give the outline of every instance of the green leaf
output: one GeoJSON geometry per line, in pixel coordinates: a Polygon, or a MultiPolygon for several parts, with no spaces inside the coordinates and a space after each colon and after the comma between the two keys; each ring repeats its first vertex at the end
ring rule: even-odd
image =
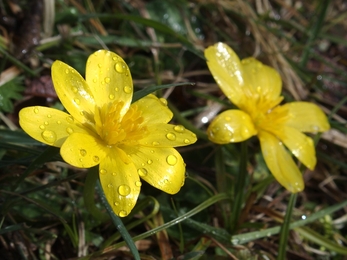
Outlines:
{"type": "Polygon", "coordinates": [[[5,112],[13,112],[13,100],[18,100],[22,98],[22,95],[20,94],[24,89],[23,84],[22,86],[23,77],[17,77],[12,80],[0,86],[0,111],[5,112]]]}

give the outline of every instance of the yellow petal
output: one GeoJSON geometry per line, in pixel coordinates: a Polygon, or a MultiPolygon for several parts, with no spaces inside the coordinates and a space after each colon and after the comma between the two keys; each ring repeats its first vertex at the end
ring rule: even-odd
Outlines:
{"type": "Polygon", "coordinates": [[[314,143],[312,139],[304,134],[303,134],[294,128],[290,127],[283,127],[277,134],[278,137],[286,146],[304,165],[311,170],[313,170],[316,164],[316,160],[314,143]]]}
{"type": "Polygon", "coordinates": [[[326,116],[322,110],[316,105],[312,103],[306,102],[293,102],[283,105],[280,109],[288,110],[288,117],[286,118],[285,125],[295,128],[300,131],[313,133],[322,132],[329,130],[330,126],[326,116]]]}
{"type": "Polygon", "coordinates": [[[123,101],[124,105],[120,113],[122,117],[128,109],[131,103],[133,92],[133,86],[132,79],[129,68],[122,58],[115,53],[105,50],[100,50],[89,56],[86,67],[86,80],[94,96],[96,104],[100,107],[107,103],[116,101],[118,102],[123,101]]]}
{"type": "Polygon", "coordinates": [[[69,135],[75,132],[82,133],[88,133],[85,129],[76,123],[73,118],[68,114],[59,110],[46,107],[36,106],[34,107],[27,107],[22,109],[19,113],[19,123],[23,130],[27,133],[33,138],[43,143],[53,146],[60,147],[69,135]]]}
{"type": "Polygon", "coordinates": [[[261,144],[261,148],[264,159],[270,171],[279,183],[289,191],[295,193],[302,191],[304,188],[304,184],[302,175],[289,153],[285,149],[281,142],[273,135],[264,131],[260,131],[258,134],[259,139],[261,144]]]}
{"type": "Polygon", "coordinates": [[[88,168],[99,164],[106,156],[110,151],[99,139],[91,135],[79,133],[72,133],[66,140],[63,144],[60,150],[60,153],[64,161],[76,167],[84,168],[88,168]]]}
{"type": "Polygon", "coordinates": [[[165,192],[170,194],[174,194],[178,192],[184,183],[185,177],[185,164],[180,154],[173,148],[155,148],[139,146],[136,150],[132,147],[125,147],[124,149],[127,154],[129,154],[135,166],[140,177],[151,185],[165,192]]]}
{"type": "Polygon", "coordinates": [[[243,89],[247,96],[252,97],[257,97],[259,96],[258,100],[261,100],[263,104],[269,109],[277,105],[281,102],[282,98],[279,97],[281,92],[282,82],[279,73],[274,69],[268,66],[263,64],[259,61],[254,58],[245,58],[241,62],[243,69],[244,87],[243,89]]]}
{"type": "Polygon", "coordinates": [[[94,112],[95,107],[94,98],[86,82],[83,78],[75,69],[64,63],[60,61],[55,61],[52,66],[52,80],[57,94],[61,102],[68,112],[77,120],[82,123],[86,122],[94,112]]]}
{"type": "Polygon", "coordinates": [[[232,142],[240,142],[245,140],[258,133],[257,132],[251,119],[248,114],[240,110],[227,110],[218,115],[211,123],[208,128],[207,131],[208,138],[213,142],[219,144],[226,144],[232,142]]]}
{"type": "Polygon", "coordinates": [[[154,95],[150,94],[140,99],[131,105],[137,106],[138,107],[138,111],[141,111],[143,119],[144,119],[143,124],[147,125],[150,124],[156,124],[167,123],[172,119],[173,115],[171,111],[167,106],[167,102],[166,100],[162,98],[158,98],[154,95]]]}
{"type": "Polygon", "coordinates": [[[184,146],[195,143],[197,139],[195,134],[188,130],[182,125],[160,124],[154,124],[156,125],[151,125],[147,126],[148,134],[145,138],[139,140],[139,144],[144,146],[155,147],[175,147],[184,146]]]}
{"type": "Polygon", "coordinates": [[[239,58],[235,52],[227,45],[223,43],[218,43],[214,45],[207,48],[204,53],[207,60],[207,64],[215,80],[229,100],[231,100],[238,107],[240,103],[244,98],[244,94],[242,90],[242,86],[244,85],[244,79],[242,70],[242,66],[239,58]]]}
{"type": "Polygon", "coordinates": [[[127,216],[131,211],[135,205],[139,195],[141,186],[142,184],[138,175],[135,167],[133,163],[126,163],[120,158],[123,157],[118,154],[124,152],[117,148],[113,148],[111,153],[100,163],[99,172],[100,181],[103,188],[103,190],[108,201],[113,210],[118,216],[123,217],[127,216]]]}

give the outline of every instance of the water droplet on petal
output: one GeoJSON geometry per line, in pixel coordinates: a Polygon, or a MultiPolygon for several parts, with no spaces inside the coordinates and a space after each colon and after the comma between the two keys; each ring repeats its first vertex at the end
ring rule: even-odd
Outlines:
{"type": "Polygon", "coordinates": [[[108,77],[106,77],[105,80],[106,83],[110,83],[110,78],[108,77]]]}
{"type": "Polygon", "coordinates": [[[154,162],[153,161],[149,159],[148,161],[147,159],[147,164],[150,165],[154,162]]]}
{"type": "Polygon", "coordinates": [[[125,86],[123,89],[125,93],[130,94],[132,92],[132,88],[128,86],[125,86]]]}
{"type": "Polygon", "coordinates": [[[167,156],[166,160],[169,165],[174,166],[177,162],[177,157],[174,155],[171,155],[167,156]]]}
{"type": "Polygon", "coordinates": [[[174,125],[174,130],[179,133],[183,133],[185,129],[184,126],[180,125],[176,125],[175,127],[174,125]]]}
{"type": "Polygon", "coordinates": [[[50,124],[48,123],[50,122],[46,121],[44,123],[46,126],[50,124]]]}
{"type": "Polygon", "coordinates": [[[66,131],[68,134],[72,134],[74,132],[72,128],[68,127],[67,129],[66,127],[66,131]]]}
{"type": "Polygon", "coordinates": [[[78,91],[77,87],[72,87],[72,91],[75,93],[79,92],[78,91]]]}
{"type": "Polygon", "coordinates": [[[99,63],[98,66],[100,68],[102,68],[102,64],[99,63]]]}
{"type": "Polygon", "coordinates": [[[95,77],[93,80],[93,83],[97,83],[97,79],[95,77]]]}
{"type": "Polygon", "coordinates": [[[34,113],[37,114],[39,113],[39,110],[36,106],[34,109],[34,113]]]}
{"type": "Polygon", "coordinates": [[[166,99],[164,98],[159,98],[160,102],[164,105],[167,106],[168,103],[166,99]]]}
{"type": "Polygon", "coordinates": [[[72,116],[68,116],[66,119],[68,123],[72,123],[70,124],[74,123],[74,118],[72,116]]]}
{"type": "Polygon", "coordinates": [[[59,125],[61,124],[61,121],[59,120],[55,122],[59,125]]]}
{"type": "Polygon", "coordinates": [[[110,94],[109,97],[110,100],[114,100],[115,96],[112,94],[110,94]]]}
{"type": "Polygon", "coordinates": [[[137,171],[140,177],[141,176],[142,177],[147,175],[148,173],[146,169],[145,168],[141,168],[137,170],[137,171]]]}
{"type": "Polygon", "coordinates": [[[93,156],[94,163],[95,162],[99,162],[99,160],[100,160],[98,156],[93,156]]]}
{"type": "Polygon", "coordinates": [[[115,206],[119,206],[120,203],[117,201],[115,202],[114,203],[115,206]]]}
{"type": "Polygon", "coordinates": [[[48,119],[49,118],[52,118],[52,115],[51,114],[47,114],[48,119]]]}
{"type": "Polygon", "coordinates": [[[99,172],[100,174],[105,175],[107,172],[108,171],[104,169],[100,169],[99,172]]]}
{"type": "Polygon", "coordinates": [[[173,133],[167,133],[166,136],[166,138],[172,141],[174,141],[176,139],[176,135],[173,133]]]}
{"type": "Polygon", "coordinates": [[[41,135],[44,140],[49,143],[53,143],[55,142],[57,137],[55,133],[55,132],[47,130],[43,132],[42,131],[41,135]]]}
{"type": "Polygon", "coordinates": [[[116,86],[115,91],[118,92],[118,87],[117,88],[116,86]]]}
{"type": "Polygon", "coordinates": [[[190,140],[189,139],[185,139],[184,142],[185,144],[189,144],[190,142],[190,140]]]}
{"type": "Polygon", "coordinates": [[[154,142],[153,140],[152,145],[155,146],[159,145],[159,142],[155,141],[154,142]]]}
{"type": "Polygon", "coordinates": [[[74,101],[78,106],[80,104],[80,100],[77,98],[75,98],[74,101]]]}
{"type": "Polygon", "coordinates": [[[231,119],[231,117],[227,116],[225,118],[226,121],[230,121],[231,119]]]}
{"type": "Polygon", "coordinates": [[[142,183],[141,181],[136,181],[135,184],[137,187],[141,187],[142,183]]]}
{"type": "Polygon", "coordinates": [[[118,61],[115,65],[115,70],[119,73],[124,73],[126,70],[126,66],[124,62],[122,61],[118,61]]]}
{"type": "Polygon", "coordinates": [[[112,184],[108,184],[107,187],[109,188],[113,188],[113,185],[112,184]]]}
{"type": "Polygon", "coordinates": [[[130,194],[131,190],[129,186],[124,184],[122,186],[121,184],[118,188],[118,193],[122,196],[126,196],[130,194]]]}
{"type": "Polygon", "coordinates": [[[45,127],[44,125],[40,125],[39,127],[42,131],[43,129],[44,131],[45,127]]]}
{"type": "Polygon", "coordinates": [[[67,69],[65,69],[65,73],[68,74],[69,72],[69,70],[67,69]]]}
{"type": "Polygon", "coordinates": [[[126,217],[128,215],[127,211],[123,210],[119,211],[118,215],[121,217],[126,217]]]}
{"type": "Polygon", "coordinates": [[[80,149],[80,155],[82,156],[86,156],[87,152],[85,149],[80,149]]]}

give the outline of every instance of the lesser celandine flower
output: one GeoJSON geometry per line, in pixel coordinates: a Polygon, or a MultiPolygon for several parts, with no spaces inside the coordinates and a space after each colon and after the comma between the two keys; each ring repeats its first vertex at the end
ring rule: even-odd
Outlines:
{"type": "Polygon", "coordinates": [[[54,62],[52,66],[52,79],[58,96],[68,113],[50,108],[37,106],[24,108],[19,112],[20,125],[30,136],[39,141],[52,146],[61,147],[60,152],[63,159],[71,165],[82,168],[87,168],[99,165],[99,178],[106,196],[115,213],[122,217],[128,215],[136,203],[140,190],[142,179],[153,186],[170,194],[176,194],[184,183],[185,173],[185,165],[181,156],[173,147],[189,145],[196,141],[196,135],[187,130],[183,126],[168,124],[174,114],[168,109],[166,99],[159,99],[153,95],[149,95],[132,104],[133,87],[131,74],[128,67],[121,57],[110,51],[100,50],[91,55],[86,64],[86,80],[74,69],[61,61],[54,62]]]}
{"type": "Polygon", "coordinates": [[[217,83],[230,101],[241,110],[233,109],[224,111],[213,120],[209,126],[207,132],[210,140],[219,144],[244,141],[254,135],[258,136],[265,161],[268,167],[278,182],[291,192],[295,193],[303,190],[304,186],[302,175],[291,156],[286,150],[284,145],[308,168],[313,170],[316,163],[315,150],[313,140],[301,132],[317,133],[327,131],[330,127],[325,115],[319,107],[309,102],[295,102],[279,105],[283,98],[280,94],[282,86],[281,78],[277,71],[253,58],[240,59],[230,47],[221,42],[209,47],[204,51],[208,66],[217,83]]]}

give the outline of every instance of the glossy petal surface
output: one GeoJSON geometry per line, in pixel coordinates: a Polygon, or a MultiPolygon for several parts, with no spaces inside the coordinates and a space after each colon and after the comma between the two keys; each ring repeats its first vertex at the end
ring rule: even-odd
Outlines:
{"type": "Polygon", "coordinates": [[[135,150],[130,147],[124,149],[125,152],[130,155],[131,159],[137,168],[137,172],[141,178],[147,182],[151,185],[165,192],[170,194],[174,194],[178,192],[184,183],[185,175],[185,165],[183,160],[180,154],[173,148],[160,148],[144,147],[140,146],[135,150]]]}
{"type": "Polygon", "coordinates": [[[150,134],[140,140],[139,139],[139,144],[144,146],[155,147],[174,147],[185,146],[196,142],[197,138],[195,134],[186,129],[182,125],[160,124],[156,124],[154,125],[150,125],[146,128],[150,134]]]}
{"type": "Polygon", "coordinates": [[[207,48],[204,53],[207,60],[207,64],[215,80],[229,100],[231,100],[238,107],[240,103],[245,97],[242,89],[244,85],[244,80],[242,66],[239,58],[233,50],[227,45],[223,43],[218,43],[214,45],[207,48]]]}
{"type": "Polygon", "coordinates": [[[316,159],[314,143],[312,139],[294,128],[288,127],[282,127],[282,131],[278,131],[277,135],[279,138],[286,146],[304,165],[311,170],[313,170],[316,164],[316,159]]]}
{"type": "Polygon", "coordinates": [[[19,116],[19,123],[23,130],[29,134],[33,138],[41,142],[52,146],[61,147],[61,146],[69,135],[73,133],[87,133],[89,132],[80,125],[76,124],[73,118],[68,114],[59,110],[46,107],[36,106],[34,107],[30,107],[24,108],[20,111],[19,116]]]}
{"type": "Polygon", "coordinates": [[[83,78],[75,69],[64,63],[60,61],[55,61],[52,66],[52,80],[57,94],[61,102],[68,112],[77,120],[82,123],[84,123],[91,119],[91,115],[94,113],[95,105],[94,98],[89,87],[86,82],[83,78]]]}
{"type": "Polygon", "coordinates": [[[95,103],[100,107],[107,103],[116,101],[119,102],[124,102],[124,106],[119,114],[124,115],[129,107],[132,99],[133,89],[132,77],[129,69],[127,65],[121,57],[112,52],[104,50],[100,50],[89,56],[86,67],[86,81],[90,88],[95,100],[95,103]]]}
{"type": "Polygon", "coordinates": [[[214,142],[220,144],[226,144],[232,142],[240,142],[246,140],[257,133],[251,118],[248,114],[240,110],[228,110],[223,112],[214,119],[209,126],[207,130],[207,134],[209,139],[214,142]]]}
{"type": "Polygon", "coordinates": [[[258,134],[261,145],[261,148],[264,159],[269,169],[278,182],[288,190],[293,193],[301,192],[304,188],[304,184],[302,175],[295,163],[280,141],[276,137],[271,134],[261,130],[258,134]]]}
{"type": "Polygon", "coordinates": [[[292,102],[286,104],[282,106],[282,109],[287,110],[288,116],[285,122],[286,125],[295,128],[300,131],[313,133],[322,132],[329,130],[330,126],[326,116],[322,110],[316,105],[308,102],[292,102]]]}
{"type": "Polygon", "coordinates": [[[66,162],[76,167],[83,168],[89,168],[97,165],[110,153],[110,149],[103,144],[99,139],[91,135],[78,133],[74,133],[69,136],[63,144],[60,151],[61,155],[66,162]]]}
{"type": "Polygon", "coordinates": [[[254,58],[245,58],[241,62],[243,69],[243,76],[245,84],[244,90],[248,92],[250,96],[257,95],[263,96],[267,99],[272,100],[276,100],[280,95],[282,87],[282,82],[279,73],[274,69],[262,63],[254,58]]]}
{"type": "Polygon", "coordinates": [[[135,167],[133,163],[126,163],[120,158],[124,157],[123,151],[115,147],[112,152],[108,154],[106,158],[100,163],[99,173],[100,181],[104,191],[106,198],[116,214],[121,217],[127,216],[131,211],[135,205],[139,195],[142,184],[138,175],[135,167]]]}
{"type": "Polygon", "coordinates": [[[167,102],[166,100],[162,98],[160,99],[155,96],[151,94],[150,94],[137,101],[132,104],[133,105],[137,106],[139,111],[142,111],[142,116],[144,119],[143,124],[149,125],[167,123],[172,119],[173,115],[171,111],[167,106],[167,102]]]}

